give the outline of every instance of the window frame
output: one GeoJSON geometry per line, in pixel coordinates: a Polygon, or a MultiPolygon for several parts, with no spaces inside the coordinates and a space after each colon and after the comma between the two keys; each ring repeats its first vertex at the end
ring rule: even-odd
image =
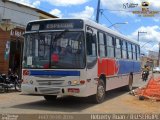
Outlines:
{"type": "Polygon", "coordinates": [[[89,25],[86,25],[85,28],[86,28],[85,33],[85,46],[86,60],[86,68],[88,69],[92,69],[96,64],[98,56],[98,49],[97,51],[98,47],[98,38],[97,31],[99,31],[95,28],[89,25]],[[94,41],[95,39],[95,56],[89,55],[88,52],[87,37],[87,33],[89,33],[92,37],[94,41]]]}
{"type": "Polygon", "coordinates": [[[126,57],[130,60],[133,60],[133,56],[132,43],[128,41],[127,42],[127,56],[129,57],[126,57]],[[130,55],[131,53],[131,57],[130,55]],[[129,49],[129,47],[130,47],[130,48],[129,49]]]}
{"type": "Polygon", "coordinates": [[[115,37],[115,58],[120,59],[122,58],[122,41],[119,37],[115,37]],[[120,57],[117,57],[117,56],[116,52],[117,54],[116,50],[120,50],[120,57]],[[117,40],[119,40],[119,44],[120,48],[117,47],[117,40]]]}
{"type": "Polygon", "coordinates": [[[99,57],[103,57],[101,58],[106,57],[107,57],[107,50],[106,46],[107,48],[106,43],[106,37],[104,32],[100,31],[97,32],[98,40],[98,53],[99,57]],[[103,43],[100,42],[100,34],[104,35],[103,36],[103,43]],[[101,56],[101,48],[103,48],[99,46],[103,46],[104,50],[103,49],[104,53],[103,52],[104,56],[101,56]]]}
{"type": "Polygon", "coordinates": [[[140,59],[140,46],[138,45],[136,45],[136,60],[139,61],[140,59]]]}
{"type": "Polygon", "coordinates": [[[106,49],[107,53],[107,57],[111,58],[115,58],[115,36],[108,33],[104,35],[106,35],[106,41],[107,51],[106,49]],[[108,56],[108,48],[112,48],[113,50],[113,56],[108,56]],[[110,46],[108,45],[109,41],[108,43],[109,39],[108,37],[111,37],[112,39],[112,43],[111,41],[112,45],[113,46],[110,46]]]}
{"type": "Polygon", "coordinates": [[[132,56],[133,60],[137,60],[137,52],[136,48],[137,50],[137,45],[136,44],[132,44],[132,46],[133,58],[132,56]],[[133,46],[134,46],[134,47],[133,48],[133,46]]]}
{"type": "Polygon", "coordinates": [[[122,52],[122,59],[128,59],[128,55],[127,54],[128,54],[127,49],[127,41],[123,39],[122,41],[121,39],[122,52]],[[123,52],[125,52],[126,53],[125,57],[123,57],[123,52]],[[124,48],[123,45],[125,41],[125,49],[122,48],[124,48]]]}

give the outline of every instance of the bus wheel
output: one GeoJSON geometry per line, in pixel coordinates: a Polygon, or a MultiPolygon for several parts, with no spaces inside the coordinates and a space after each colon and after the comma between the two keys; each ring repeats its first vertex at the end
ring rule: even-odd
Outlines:
{"type": "Polygon", "coordinates": [[[129,78],[129,83],[126,87],[125,85],[125,90],[127,91],[131,91],[133,88],[133,75],[130,75],[129,78]]]}
{"type": "Polygon", "coordinates": [[[56,100],[57,96],[51,95],[45,95],[44,97],[46,101],[52,101],[56,100]]]}
{"type": "Polygon", "coordinates": [[[104,81],[100,79],[97,87],[97,93],[96,94],[92,96],[92,100],[94,100],[94,103],[102,103],[104,101],[105,95],[105,86],[104,81]]]}

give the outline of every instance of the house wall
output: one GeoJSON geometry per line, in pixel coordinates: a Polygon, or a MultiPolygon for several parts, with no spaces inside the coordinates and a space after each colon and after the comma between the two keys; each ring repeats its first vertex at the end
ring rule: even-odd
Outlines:
{"type": "Polygon", "coordinates": [[[36,20],[39,19],[39,16],[37,12],[32,9],[30,9],[26,7],[15,4],[8,2],[2,2],[2,0],[0,0],[0,20],[3,19],[11,19],[12,23],[22,26],[26,26],[28,22],[32,20],[36,20]]]}

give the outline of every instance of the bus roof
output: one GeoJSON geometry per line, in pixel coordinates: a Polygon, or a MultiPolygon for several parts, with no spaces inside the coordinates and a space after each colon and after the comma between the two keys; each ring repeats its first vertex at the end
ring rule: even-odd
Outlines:
{"type": "Polygon", "coordinates": [[[137,44],[139,44],[138,41],[132,39],[118,32],[106,27],[102,25],[97,23],[94,21],[87,19],[83,18],[77,19],[79,18],[75,19],[77,18],[62,18],[64,19],[60,18],[55,18],[53,19],[52,17],[51,19],[47,19],[39,20],[30,21],[29,23],[34,22],[45,21],[54,20],[52,21],[57,20],[83,20],[84,22],[84,24],[91,26],[98,29],[102,31],[104,31],[112,35],[114,35],[120,38],[131,42],[137,44]]]}

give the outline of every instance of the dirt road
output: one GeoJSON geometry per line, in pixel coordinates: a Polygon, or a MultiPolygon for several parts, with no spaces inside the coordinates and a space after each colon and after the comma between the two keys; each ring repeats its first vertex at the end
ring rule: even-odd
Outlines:
{"type": "MultiPolygon", "coordinates": [[[[36,96],[29,96],[19,95],[22,93],[18,92],[4,93],[0,93],[0,113],[19,113],[17,114],[25,113],[29,113],[33,114],[37,113],[41,114],[48,113],[160,113],[160,102],[157,102],[149,100],[140,101],[137,97],[130,95],[126,92],[119,89],[118,89],[107,92],[105,101],[101,104],[94,104],[89,101],[85,99],[79,98],[67,98],[59,99],[55,102],[47,102],[42,98],[44,97],[36,96]]],[[[134,87],[142,86],[143,85],[147,83],[145,83],[140,80],[135,83],[134,82],[134,87]]]]}

